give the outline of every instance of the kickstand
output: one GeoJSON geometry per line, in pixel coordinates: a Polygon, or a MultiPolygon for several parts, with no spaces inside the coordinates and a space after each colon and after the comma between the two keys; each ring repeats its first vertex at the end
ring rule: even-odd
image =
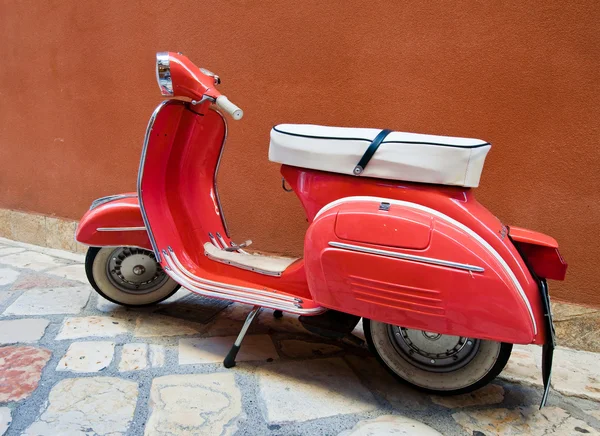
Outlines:
{"type": "Polygon", "coordinates": [[[242,342],[246,334],[249,327],[258,313],[259,313],[262,308],[259,306],[254,306],[247,316],[247,317],[232,347],[223,362],[224,368],[230,368],[236,365],[235,359],[239,351],[242,342]]]}

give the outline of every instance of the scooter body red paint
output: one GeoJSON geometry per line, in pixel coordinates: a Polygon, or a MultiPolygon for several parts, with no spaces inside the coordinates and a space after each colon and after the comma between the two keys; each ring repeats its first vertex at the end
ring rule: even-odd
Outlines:
{"type": "MultiPolygon", "coordinates": [[[[162,269],[177,283],[199,294],[255,305],[246,323],[247,327],[261,306],[311,317],[332,310],[378,322],[420,331],[435,342],[435,334],[505,343],[544,344],[544,403],[548,391],[554,342],[546,279],[564,279],[566,267],[553,238],[529,230],[506,226],[476,200],[470,188],[413,183],[339,174],[282,165],[281,174],[301,201],[310,224],[305,239],[303,259],[297,259],[281,270],[269,271],[255,265],[234,263],[227,256],[215,257],[214,252],[247,254],[230,239],[218,196],[216,176],[227,135],[227,125],[222,114],[210,106],[214,103],[238,120],[243,113],[214,88],[220,79],[205,70],[200,70],[179,53],[159,54],[157,76],[162,94],[186,99],[161,102],[151,117],[146,134],[139,170],[137,192],[98,199],[79,224],[76,240],[93,247],[134,246],[152,250],[162,269]]],[[[231,367],[246,326],[225,362],[231,367]]]]}

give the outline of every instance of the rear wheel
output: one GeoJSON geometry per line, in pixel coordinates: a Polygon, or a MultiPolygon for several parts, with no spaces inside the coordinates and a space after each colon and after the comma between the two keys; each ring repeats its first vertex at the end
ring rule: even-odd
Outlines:
{"type": "Polygon", "coordinates": [[[127,306],[143,306],[157,303],[171,296],[179,289],[180,285],[167,276],[157,261],[152,251],[134,247],[92,247],[88,250],[85,263],[87,278],[96,291],[105,298],[115,303],[127,306]]]}
{"type": "Polygon", "coordinates": [[[370,349],[384,366],[397,378],[423,391],[440,395],[452,395],[470,392],[487,384],[501,372],[510,357],[513,344],[449,335],[443,335],[432,332],[405,328],[370,320],[363,319],[365,335],[370,349]]]}

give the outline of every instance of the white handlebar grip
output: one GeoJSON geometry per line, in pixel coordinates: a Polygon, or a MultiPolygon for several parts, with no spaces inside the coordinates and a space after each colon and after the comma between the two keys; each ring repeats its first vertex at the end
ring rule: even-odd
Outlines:
{"type": "Polygon", "coordinates": [[[243,116],[243,110],[231,102],[229,100],[226,96],[222,95],[216,98],[216,102],[217,106],[226,112],[229,113],[234,120],[240,120],[243,116]]]}

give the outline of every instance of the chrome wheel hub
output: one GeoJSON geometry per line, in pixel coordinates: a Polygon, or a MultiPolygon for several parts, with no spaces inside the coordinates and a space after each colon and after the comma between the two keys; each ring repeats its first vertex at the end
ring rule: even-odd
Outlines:
{"type": "Polygon", "coordinates": [[[392,343],[397,352],[406,360],[418,368],[434,372],[447,372],[454,371],[468,364],[477,353],[480,341],[475,339],[449,335],[443,335],[438,333],[395,326],[390,325],[388,332],[392,343]]]}
{"type": "Polygon", "coordinates": [[[107,266],[107,275],[113,285],[124,292],[136,294],[147,293],[151,292],[161,287],[168,279],[168,277],[157,262],[153,252],[139,248],[129,247],[119,247],[111,253],[107,266]]]}

